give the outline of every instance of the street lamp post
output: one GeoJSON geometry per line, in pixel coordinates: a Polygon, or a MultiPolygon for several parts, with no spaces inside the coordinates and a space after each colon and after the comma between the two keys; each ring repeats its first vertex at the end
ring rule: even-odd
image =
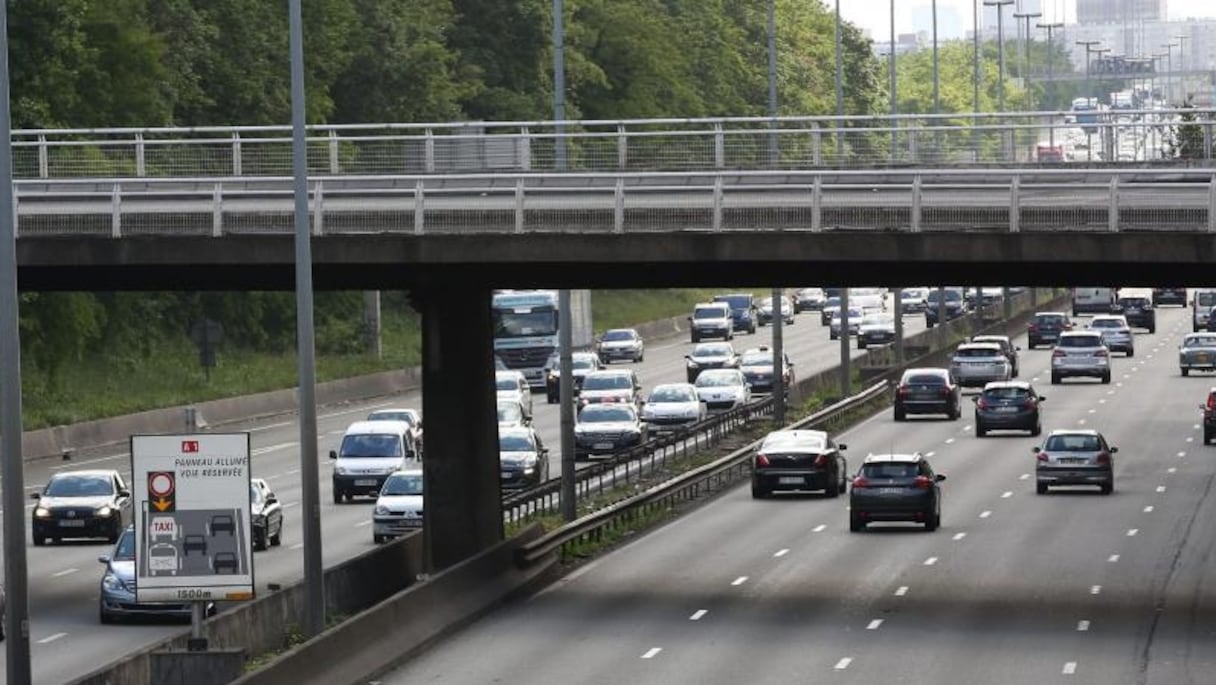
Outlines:
{"type": "Polygon", "coordinates": [[[1085,41],[1079,40],[1075,44],[1085,48],[1086,52],[1085,70],[1086,76],[1086,97],[1093,97],[1092,91],[1091,74],[1091,55],[1097,48],[1093,47],[1099,45],[1102,41],[1094,40],[1085,41]]]}
{"type": "Polygon", "coordinates": [[[1173,90],[1172,57],[1172,49],[1180,46],[1178,43],[1166,43],[1159,46],[1166,49],[1167,53],[1167,67],[1166,86],[1167,100],[1170,105],[1174,105],[1173,90]]]}
{"type": "MultiPolygon", "coordinates": [[[[998,111],[1002,113],[1005,111],[1005,68],[1003,22],[1003,8],[1013,4],[1015,0],[983,0],[985,6],[993,6],[997,8],[998,44],[998,111]]],[[[1006,159],[1010,157],[1011,150],[1006,149],[1006,159]]]]}
{"type": "Polygon", "coordinates": [[[775,0],[769,0],[768,5],[767,30],[768,74],[768,112],[770,119],[770,131],[769,144],[770,166],[776,169],[778,162],[777,121],[777,66],[776,43],[775,0]]]}
{"type": "Polygon", "coordinates": [[[1185,41],[1191,37],[1183,34],[1179,34],[1172,37],[1178,42],[1179,52],[1179,71],[1181,72],[1177,79],[1178,83],[1183,84],[1181,96],[1182,101],[1186,101],[1185,77],[1184,79],[1185,65],[1184,55],[1185,41]]]}
{"type": "MultiPolygon", "coordinates": [[[[1024,25],[1018,24],[1022,36],[1024,60],[1022,66],[1022,80],[1025,93],[1025,111],[1029,112],[1034,109],[1031,90],[1030,73],[1030,45],[1031,39],[1030,34],[1031,20],[1041,18],[1042,12],[1015,12],[1012,16],[1017,20],[1024,20],[1024,25]]],[[[1013,135],[1016,150],[1018,146],[1017,135],[1020,129],[1014,129],[1013,135]]],[[[1029,135],[1034,136],[1034,131],[1028,131],[1029,135]]]]}
{"type": "Polygon", "coordinates": [[[972,4],[973,14],[973,101],[973,114],[972,145],[975,161],[979,161],[980,153],[979,136],[980,88],[981,77],[980,66],[981,41],[980,24],[980,0],[973,0],[972,4]]]}
{"type": "Polygon", "coordinates": [[[836,134],[837,164],[841,165],[843,161],[843,134],[840,130],[843,126],[844,107],[843,86],[843,43],[840,7],[840,0],[835,1],[835,92],[837,121],[835,125],[837,129],[836,134]]]}
{"type": "MultiPolygon", "coordinates": [[[[1061,107],[1056,98],[1057,92],[1054,79],[1053,35],[1054,30],[1064,27],[1063,22],[1041,23],[1040,21],[1036,26],[1047,31],[1047,57],[1049,100],[1052,106],[1048,109],[1057,110],[1061,107]]],[[[1054,150],[1054,135],[1055,121],[1052,121],[1049,127],[1049,143],[1054,150]]]]}
{"type": "MultiPolygon", "coordinates": [[[[933,87],[934,115],[941,114],[940,99],[939,49],[938,40],[938,27],[937,0],[932,0],[931,6],[932,24],[932,55],[933,87]]],[[[935,116],[933,123],[935,130],[934,138],[935,140],[933,156],[939,155],[941,151],[941,131],[937,130],[940,125],[940,120],[935,116]]]]}
{"type": "Polygon", "coordinates": [[[890,35],[889,67],[890,91],[889,95],[891,120],[889,124],[891,128],[891,148],[890,153],[892,162],[895,156],[898,142],[897,137],[897,123],[895,118],[898,113],[896,64],[896,35],[895,12],[895,0],[890,0],[889,5],[890,35]]]}

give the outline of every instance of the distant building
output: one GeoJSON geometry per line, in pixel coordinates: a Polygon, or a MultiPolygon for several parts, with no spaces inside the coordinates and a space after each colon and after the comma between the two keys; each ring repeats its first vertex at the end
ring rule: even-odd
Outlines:
{"type": "Polygon", "coordinates": [[[1125,25],[1137,22],[1163,22],[1167,19],[1166,0],[1076,0],[1076,14],[1078,24],[1086,25],[1099,24],[1120,24],[1125,25]]]}
{"type": "MultiPolygon", "coordinates": [[[[939,3],[937,14],[938,36],[939,42],[962,38],[965,34],[964,20],[954,8],[945,6],[939,3]]],[[[926,31],[932,40],[933,17],[932,6],[928,4],[914,6],[912,12],[913,24],[917,29],[926,31]]],[[[966,28],[971,27],[971,17],[969,14],[966,19],[966,28]]]]}

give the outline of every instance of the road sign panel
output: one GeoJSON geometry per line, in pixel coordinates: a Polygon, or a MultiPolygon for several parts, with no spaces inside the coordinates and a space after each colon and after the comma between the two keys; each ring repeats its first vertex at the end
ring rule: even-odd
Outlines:
{"type": "Polygon", "coordinates": [[[136,593],[138,602],[170,602],[251,599],[254,589],[250,503],[250,448],[248,432],[231,434],[167,435],[140,435],[131,437],[132,469],[135,507],[136,593]]]}

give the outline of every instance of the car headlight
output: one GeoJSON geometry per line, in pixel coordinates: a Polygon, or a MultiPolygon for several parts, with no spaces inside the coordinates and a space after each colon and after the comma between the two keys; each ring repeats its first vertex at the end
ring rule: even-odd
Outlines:
{"type": "Polygon", "coordinates": [[[692,360],[687,360],[686,364],[688,368],[693,369],[698,368],[698,363],[692,360]]]}
{"type": "Polygon", "coordinates": [[[111,505],[103,505],[96,508],[94,512],[96,516],[104,518],[110,516],[113,511],[111,505]]]}
{"type": "Polygon", "coordinates": [[[377,504],[374,509],[374,515],[380,516],[389,515],[390,511],[386,505],[377,504]]]}
{"type": "Polygon", "coordinates": [[[334,473],[337,475],[348,475],[348,469],[343,466],[334,466],[334,473]]]}
{"type": "Polygon", "coordinates": [[[49,518],[51,514],[48,508],[42,507],[37,507],[34,511],[34,516],[38,518],[49,518]]]}
{"type": "Polygon", "coordinates": [[[111,572],[107,572],[103,577],[102,582],[102,587],[109,591],[117,591],[121,589],[125,589],[121,580],[116,575],[111,572]]]}

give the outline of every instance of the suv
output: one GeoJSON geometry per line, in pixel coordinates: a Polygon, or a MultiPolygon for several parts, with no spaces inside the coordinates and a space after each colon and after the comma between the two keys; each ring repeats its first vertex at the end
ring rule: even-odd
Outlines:
{"type": "Polygon", "coordinates": [[[758,499],[765,498],[777,490],[797,491],[822,490],[826,497],[834,498],[847,491],[847,461],[841,453],[848,446],[834,443],[825,432],[816,430],[777,430],[766,435],[753,460],[753,469],[751,481],[752,497],[758,499]]]}
{"type": "Polygon", "coordinates": [[[1122,297],[1117,300],[1115,311],[1124,316],[1129,326],[1147,329],[1150,334],[1155,333],[1156,325],[1155,306],[1149,298],[1141,297],[1122,297]]]}
{"type": "Polygon", "coordinates": [[[1011,368],[1011,378],[1017,378],[1019,374],[1019,361],[1018,354],[1020,347],[1015,346],[1008,336],[1000,335],[979,335],[971,337],[971,342],[976,343],[994,343],[1000,346],[1009,361],[1011,368]]]}
{"type": "Polygon", "coordinates": [[[945,480],[945,475],[935,473],[925,457],[918,453],[908,454],[872,454],[867,456],[852,484],[850,492],[850,531],[859,533],[872,521],[905,521],[922,522],[927,532],[935,531],[941,523],[941,499],[940,482],[945,480]]]}
{"type": "Polygon", "coordinates": [[[1102,383],[1109,384],[1111,379],[1110,354],[1099,331],[1084,331],[1067,331],[1060,335],[1052,354],[1051,384],[1058,384],[1065,378],[1071,376],[1099,377],[1102,383]]]}
{"type": "Polygon", "coordinates": [[[752,334],[756,333],[757,319],[756,305],[753,295],[749,293],[738,293],[734,294],[719,295],[714,297],[714,302],[726,303],[730,307],[734,331],[745,331],[752,334]]]}
{"type": "Polygon", "coordinates": [[[1035,314],[1028,326],[1028,347],[1033,350],[1039,345],[1046,343],[1055,343],[1062,332],[1072,330],[1073,325],[1068,315],[1062,312],[1040,312],[1035,314]]]}
{"type": "Polygon", "coordinates": [[[1176,304],[1183,307],[1187,306],[1187,288],[1152,288],[1152,304],[1154,307],[1165,304],[1176,304]]]}
{"type": "Polygon", "coordinates": [[[997,343],[964,343],[957,348],[951,359],[950,366],[951,373],[960,386],[983,386],[990,382],[1011,380],[1012,375],[1011,366],[1006,355],[997,343]]]}
{"type": "Polygon", "coordinates": [[[733,321],[730,306],[724,303],[704,303],[695,305],[693,313],[688,319],[690,323],[690,335],[692,344],[698,343],[704,338],[721,338],[725,340],[733,340],[733,321]]]}
{"type": "Polygon", "coordinates": [[[916,368],[905,371],[897,388],[894,404],[894,421],[905,421],[908,414],[945,414],[949,420],[956,420],[961,416],[960,399],[960,391],[949,371],[942,368],[916,368]]]}
{"type": "Polygon", "coordinates": [[[1046,494],[1050,486],[1071,485],[1098,485],[1102,494],[1109,495],[1113,490],[1113,454],[1118,451],[1117,447],[1109,445],[1103,436],[1095,430],[1053,430],[1041,447],[1035,446],[1032,450],[1036,456],[1036,489],[1038,494],[1046,494]]]}
{"type": "Polygon", "coordinates": [[[1206,403],[1198,406],[1203,413],[1202,427],[1203,425],[1203,444],[1210,444],[1216,437],[1216,387],[1212,387],[1208,393],[1206,403]]]}
{"type": "Polygon", "coordinates": [[[1121,351],[1128,357],[1134,356],[1134,340],[1132,331],[1124,315],[1097,315],[1091,321],[1088,328],[1101,333],[1103,342],[1111,352],[1121,351]]]}

